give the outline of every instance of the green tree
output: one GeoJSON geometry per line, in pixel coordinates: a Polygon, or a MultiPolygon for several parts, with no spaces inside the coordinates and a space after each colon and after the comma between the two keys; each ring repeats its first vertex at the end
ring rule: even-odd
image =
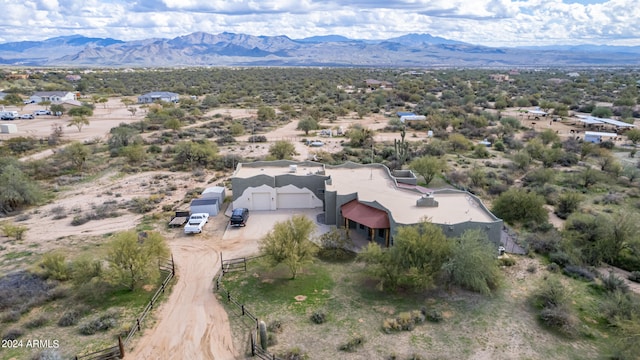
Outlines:
{"type": "Polygon", "coordinates": [[[296,150],[294,144],[288,141],[284,140],[279,140],[272,144],[269,149],[269,154],[274,158],[278,160],[287,159],[291,159],[293,155],[296,155],[296,150]]]}
{"type": "Polygon", "coordinates": [[[467,150],[473,145],[471,141],[467,139],[464,135],[455,133],[454,134],[450,134],[448,140],[449,144],[454,152],[456,152],[459,150],[467,150]]]}
{"type": "Polygon", "coordinates": [[[25,174],[21,170],[17,161],[11,158],[0,159],[0,213],[6,214],[16,210],[23,206],[36,204],[42,198],[42,192],[39,186],[25,174]]]}
{"type": "Polygon", "coordinates": [[[532,192],[529,192],[523,189],[511,188],[497,197],[493,204],[492,211],[495,215],[501,218],[506,222],[510,224],[532,222],[539,224],[547,222],[548,218],[548,214],[544,207],[545,201],[543,197],[532,192]]]}
{"type": "Polygon", "coordinates": [[[163,125],[166,128],[175,131],[179,130],[182,126],[182,124],[180,120],[176,118],[170,118],[165,121],[163,125]]]}
{"type": "Polygon", "coordinates": [[[379,280],[378,288],[393,290],[399,287],[404,287],[417,290],[429,289],[435,285],[442,266],[447,260],[451,254],[451,245],[440,227],[425,221],[417,225],[400,227],[394,237],[394,246],[385,250],[375,243],[371,243],[357,255],[357,260],[363,262],[367,265],[365,271],[371,276],[379,280]]]}
{"type": "Polygon", "coordinates": [[[89,117],[93,115],[93,110],[91,107],[87,106],[79,106],[81,107],[76,107],[72,108],[67,112],[69,116],[73,116],[73,117],[77,116],[80,117],[84,116],[85,117],[89,117]]]}
{"type": "Polygon", "coordinates": [[[85,145],[77,141],[74,141],[63,149],[63,156],[67,158],[74,166],[77,170],[81,171],[87,159],[90,154],[90,152],[85,145]]]}
{"type": "Polygon", "coordinates": [[[521,150],[514,154],[513,158],[513,162],[515,166],[518,170],[522,170],[526,171],[530,165],[532,160],[531,157],[528,152],[524,150],[521,150]]]}
{"type": "Polygon", "coordinates": [[[498,288],[502,277],[496,262],[497,249],[495,244],[490,241],[485,233],[479,229],[465,231],[459,238],[454,240],[450,257],[442,267],[448,283],[487,295],[498,288]]]}
{"type": "Polygon", "coordinates": [[[51,104],[50,110],[54,115],[58,113],[63,114],[66,110],[63,105],[59,104],[53,104],[52,106],[51,104]]]}
{"type": "Polygon", "coordinates": [[[564,192],[559,196],[556,204],[556,208],[555,212],[558,217],[562,219],[567,219],[569,215],[577,210],[583,198],[582,194],[574,191],[567,191],[569,192],[564,192]]]}
{"type": "Polygon", "coordinates": [[[309,131],[318,129],[318,124],[316,120],[314,118],[310,117],[306,117],[298,121],[297,130],[301,130],[305,132],[305,135],[308,135],[309,131]]]}
{"type": "Polygon", "coordinates": [[[89,125],[90,123],[89,119],[85,116],[73,116],[67,125],[68,127],[73,126],[77,127],[77,128],[80,133],[82,129],[85,125],[89,125]]]}
{"type": "Polygon", "coordinates": [[[414,159],[409,165],[410,169],[411,169],[424,178],[426,186],[432,181],[435,176],[447,170],[446,162],[442,159],[437,157],[431,156],[425,156],[414,159]]]}
{"type": "Polygon", "coordinates": [[[628,140],[632,142],[635,146],[640,140],[640,129],[632,129],[625,132],[626,137],[627,135],[628,140]]]}
{"type": "Polygon", "coordinates": [[[595,107],[591,113],[592,116],[600,118],[610,118],[613,114],[611,108],[607,107],[595,107]]]}
{"type": "Polygon", "coordinates": [[[245,130],[243,125],[241,123],[235,122],[230,125],[230,131],[232,136],[239,136],[243,134],[245,130]]]}
{"type": "Polygon", "coordinates": [[[183,141],[176,144],[175,149],[175,155],[174,159],[177,164],[182,164],[190,168],[193,168],[197,166],[207,166],[213,163],[217,158],[218,150],[216,145],[208,141],[200,142],[183,141]]]}
{"type": "Polygon", "coordinates": [[[117,233],[114,237],[107,245],[107,255],[106,259],[109,265],[109,269],[113,276],[113,283],[120,284],[132,291],[146,284],[155,282],[159,276],[159,271],[158,264],[161,259],[168,257],[170,253],[163,236],[156,232],[149,232],[140,234],[133,230],[117,233]]]}
{"type": "Polygon", "coordinates": [[[273,228],[259,243],[260,251],[271,265],[285,264],[290,271],[293,279],[295,279],[298,272],[305,264],[312,262],[314,257],[318,250],[318,247],[310,241],[310,237],[313,233],[315,229],[315,224],[307,217],[303,215],[294,215],[288,220],[276,223],[273,228]]]}
{"type": "Polygon", "coordinates": [[[259,107],[257,112],[258,120],[263,121],[273,120],[276,118],[276,114],[275,110],[271,107],[267,106],[262,106],[260,107],[259,107]]]}
{"type": "Polygon", "coordinates": [[[139,143],[135,143],[121,148],[121,155],[127,158],[128,163],[137,164],[142,162],[147,159],[147,154],[143,145],[139,143]]]}
{"type": "Polygon", "coordinates": [[[554,130],[550,129],[546,129],[540,133],[539,136],[542,141],[543,144],[546,145],[560,141],[560,137],[559,136],[554,130]]]}

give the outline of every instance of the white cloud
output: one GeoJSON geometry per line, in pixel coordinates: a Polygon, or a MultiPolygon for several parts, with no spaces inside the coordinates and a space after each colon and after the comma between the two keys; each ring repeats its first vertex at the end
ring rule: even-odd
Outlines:
{"type": "Polygon", "coordinates": [[[359,39],[382,39],[410,33],[426,33],[451,39],[492,46],[590,43],[640,45],[640,8],[635,0],[612,0],[597,4],[566,3],[561,0],[330,0],[142,0],[134,1],[120,0],[0,0],[0,6],[4,11],[3,21],[0,25],[0,42],[27,40],[36,40],[75,33],[95,37],[111,37],[124,40],[133,40],[154,37],[170,38],[198,31],[217,33],[225,31],[258,35],[287,35],[293,39],[317,35],[337,34],[359,39]]]}

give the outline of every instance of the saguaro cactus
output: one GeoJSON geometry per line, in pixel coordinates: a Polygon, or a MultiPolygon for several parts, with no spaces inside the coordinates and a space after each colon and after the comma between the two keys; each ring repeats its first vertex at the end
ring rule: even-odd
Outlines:
{"type": "Polygon", "coordinates": [[[267,329],[266,325],[264,321],[260,321],[259,324],[259,329],[260,343],[263,350],[267,350],[267,329]]]}
{"type": "Polygon", "coordinates": [[[407,161],[409,150],[409,143],[405,141],[406,132],[404,126],[401,131],[401,140],[394,139],[394,145],[396,158],[401,166],[407,161]]]}

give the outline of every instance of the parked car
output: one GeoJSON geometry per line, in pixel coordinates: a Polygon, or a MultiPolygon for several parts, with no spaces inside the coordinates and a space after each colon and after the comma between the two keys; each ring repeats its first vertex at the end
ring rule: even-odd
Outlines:
{"type": "Polygon", "coordinates": [[[24,114],[19,117],[22,119],[34,119],[34,116],[31,114],[24,114]]]}
{"type": "Polygon", "coordinates": [[[22,103],[27,104],[31,104],[35,103],[35,100],[26,100],[22,103]]]}
{"type": "Polygon", "coordinates": [[[39,115],[50,115],[52,114],[51,111],[47,110],[36,110],[35,112],[34,110],[34,115],[38,116],[39,115]]]}
{"type": "Polygon", "coordinates": [[[230,225],[233,226],[246,226],[246,222],[249,216],[249,210],[246,208],[237,208],[232,211],[232,213],[230,219],[230,225]]]}
{"type": "Polygon", "coordinates": [[[208,213],[195,213],[190,216],[184,229],[184,234],[201,233],[204,226],[208,221],[209,215],[208,213]]]}
{"type": "Polygon", "coordinates": [[[13,120],[16,118],[10,115],[1,115],[0,118],[2,120],[13,120]]]}

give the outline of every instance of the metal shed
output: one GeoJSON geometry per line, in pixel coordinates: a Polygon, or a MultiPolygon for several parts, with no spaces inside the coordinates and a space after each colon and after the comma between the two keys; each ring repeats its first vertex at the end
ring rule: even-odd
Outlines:
{"type": "Polygon", "coordinates": [[[191,214],[198,213],[207,213],[211,216],[216,216],[218,213],[220,208],[219,204],[218,199],[214,198],[198,198],[200,199],[195,199],[191,201],[190,206],[190,210],[191,214]]]}
{"type": "Polygon", "coordinates": [[[206,199],[213,198],[218,199],[219,208],[224,202],[225,198],[225,191],[226,191],[225,187],[217,186],[213,187],[209,187],[204,190],[201,194],[201,198],[206,199]]]}
{"type": "Polygon", "coordinates": [[[17,126],[14,124],[0,124],[0,133],[9,134],[17,133],[17,126]]]}

